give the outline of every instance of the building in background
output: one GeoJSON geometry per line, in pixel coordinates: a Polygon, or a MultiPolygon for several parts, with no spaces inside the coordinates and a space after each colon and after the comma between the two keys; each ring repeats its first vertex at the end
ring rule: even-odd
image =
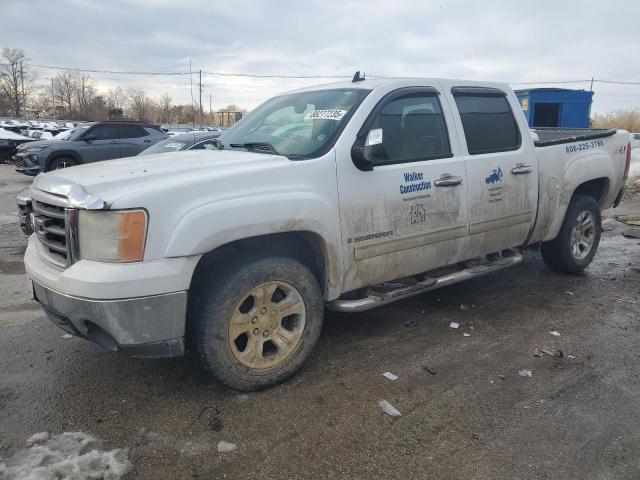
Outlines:
{"type": "Polygon", "coordinates": [[[575,90],[556,88],[535,88],[537,89],[515,90],[530,127],[536,127],[588,128],[590,124],[590,110],[594,92],[585,90],[575,90]]]}

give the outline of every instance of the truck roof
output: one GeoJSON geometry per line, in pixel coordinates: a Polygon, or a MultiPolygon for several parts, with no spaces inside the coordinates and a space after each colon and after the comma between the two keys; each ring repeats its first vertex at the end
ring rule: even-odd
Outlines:
{"type": "Polygon", "coordinates": [[[456,79],[438,78],[416,77],[390,78],[382,78],[374,77],[359,81],[342,81],[316,85],[285,92],[289,93],[329,89],[354,89],[354,88],[371,90],[385,86],[395,88],[400,88],[410,86],[433,85],[440,85],[447,89],[453,86],[472,86],[496,88],[507,92],[512,89],[507,83],[456,79]]]}

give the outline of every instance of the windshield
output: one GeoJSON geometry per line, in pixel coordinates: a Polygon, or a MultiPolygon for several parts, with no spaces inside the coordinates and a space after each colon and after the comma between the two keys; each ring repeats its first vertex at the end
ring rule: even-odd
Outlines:
{"type": "Polygon", "coordinates": [[[187,139],[182,139],[170,138],[161,141],[141,152],[139,155],[146,155],[150,154],[163,153],[174,152],[184,150],[193,144],[193,138],[187,139]]]}
{"type": "Polygon", "coordinates": [[[353,113],[369,91],[361,89],[331,89],[288,94],[270,99],[237,123],[220,138],[220,148],[226,149],[235,148],[245,148],[260,152],[273,153],[299,159],[320,156],[330,149],[353,113]]]}
{"type": "Polygon", "coordinates": [[[79,139],[92,125],[83,125],[75,128],[71,134],[67,139],[71,141],[74,141],[79,139]]]}

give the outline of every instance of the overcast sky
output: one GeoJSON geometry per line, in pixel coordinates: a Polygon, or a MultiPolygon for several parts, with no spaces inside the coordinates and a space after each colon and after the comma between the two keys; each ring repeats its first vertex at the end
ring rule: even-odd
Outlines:
{"type": "MultiPolygon", "coordinates": [[[[288,75],[352,75],[355,70],[383,76],[423,76],[505,81],[520,89],[516,82],[598,79],[640,83],[640,1],[594,2],[561,0],[528,2],[474,1],[323,1],[127,0],[0,0],[1,14],[0,45],[25,50],[31,63],[88,69],[186,72],[191,59],[194,71],[288,75]]],[[[204,75],[203,107],[207,110],[212,93],[214,110],[232,103],[251,109],[275,93],[331,79],[269,79],[204,75]]],[[[168,92],[177,104],[191,102],[189,77],[139,76],[92,74],[103,91],[117,84],[126,89],[132,86],[145,87],[153,97],[168,92]]],[[[594,112],[640,107],[640,86],[595,83],[594,112]]],[[[39,82],[45,83],[58,72],[36,68],[39,82]]],[[[570,88],[589,88],[589,83],[558,85],[570,88]]],[[[194,92],[197,101],[197,77],[194,77],[194,92]]]]}

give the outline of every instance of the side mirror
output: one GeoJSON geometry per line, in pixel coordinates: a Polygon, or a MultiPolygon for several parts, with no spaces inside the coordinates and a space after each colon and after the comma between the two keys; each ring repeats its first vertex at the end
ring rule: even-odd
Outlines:
{"type": "Polygon", "coordinates": [[[371,129],[366,136],[358,137],[351,150],[352,159],[357,168],[363,171],[372,171],[375,164],[375,159],[384,157],[384,151],[382,147],[383,135],[383,129],[371,129]]]}
{"type": "Polygon", "coordinates": [[[88,134],[83,137],[83,140],[86,142],[90,142],[96,140],[97,140],[97,136],[94,134],[88,134]]]}

